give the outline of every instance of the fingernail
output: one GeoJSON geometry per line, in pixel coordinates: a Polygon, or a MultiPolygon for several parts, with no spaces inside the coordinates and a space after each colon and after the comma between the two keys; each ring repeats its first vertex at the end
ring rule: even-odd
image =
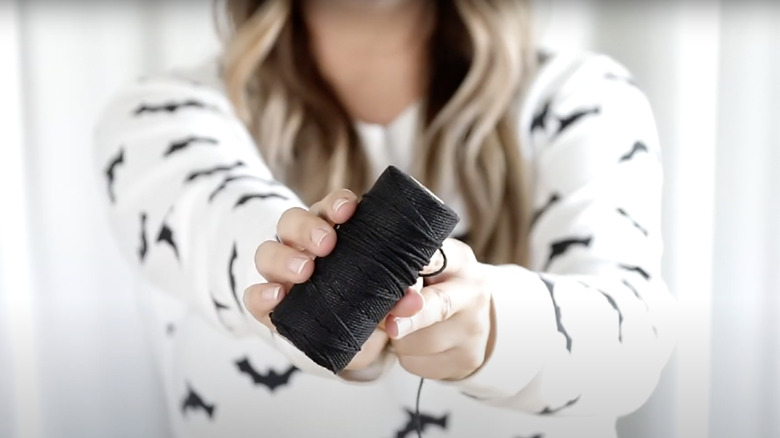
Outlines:
{"type": "Polygon", "coordinates": [[[334,202],[333,207],[334,212],[338,212],[341,207],[342,207],[349,202],[349,199],[345,198],[339,198],[334,202]]]}
{"type": "Polygon", "coordinates": [[[329,235],[329,231],[325,229],[321,228],[315,228],[311,233],[311,238],[317,247],[319,247],[324,239],[329,235]]]}
{"type": "Polygon", "coordinates": [[[399,339],[407,335],[411,327],[411,320],[408,318],[395,318],[395,320],[398,332],[394,338],[399,339]]]}
{"type": "Polygon", "coordinates": [[[270,289],[266,289],[262,291],[261,296],[264,300],[271,301],[276,301],[278,298],[280,291],[280,287],[278,286],[270,289]]]}
{"type": "Polygon", "coordinates": [[[300,275],[306,264],[310,259],[303,257],[296,257],[289,258],[287,265],[288,269],[293,272],[297,275],[300,275]]]}

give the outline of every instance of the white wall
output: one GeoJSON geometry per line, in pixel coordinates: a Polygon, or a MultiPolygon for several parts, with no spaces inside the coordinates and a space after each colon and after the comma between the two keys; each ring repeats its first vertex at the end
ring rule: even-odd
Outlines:
{"type": "MultiPolygon", "coordinates": [[[[17,366],[12,376],[32,376],[28,386],[17,386],[14,403],[27,409],[15,411],[18,436],[74,437],[137,436],[167,436],[167,426],[161,392],[143,331],[143,314],[133,294],[134,279],[122,263],[110,237],[96,195],[99,188],[91,163],[92,126],[104,102],[119,85],[144,73],[164,69],[176,64],[195,62],[218,47],[210,22],[211,3],[85,2],[17,1],[5,17],[13,17],[21,62],[19,84],[25,109],[23,129],[24,147],[13,150],[24,154],[26,181],[27,227],[32,238],[25,244],[31,253],[33,282],[7,313],[19,313],[29,303],[35,312],[4,325],[5,332],[12,330],[17,366]],[[36,403],[26,402],[37,389],[36,403]],[[22,343],[35,349],[21,349],[22,343]],[[21,337],[20,328],[29,336],[21,337]]],[[[4,239],[0,244],[5,249],[10,243],[4,239]]],[[[3,348],[3,359],[10,357],[3,348]]]]}
{"type": "MultiPolygon", "coordinates": [[[[198,61],[218,48],[211,21],[211,2],[66,2],[10,0],[0,4],[0,56],[11,67],[0,69],[0,118],[4,144],[0,149],[0,318],[0,436],[48,437],[167,436],[162,395],[143,331],[144,312],[133,297],[134,279],[117,255],[95,196],[100,187],[90,172],[91,127],[104,101],[120,84],[140,74],[198,61]]],[[[627,2],[557,0],[543,4],[541,34],[548,47],[588,48],[609,53],[632,69],[654,106],[663,143],[666,181],[664,221],[666,242],[665,275],[685,314],[678,352],[649,404],[619,423],[620,436],[694,438],[708,436],[780,436],[780,372],[780,311],[778,262],[780,238],[775,226],[780,219],[777,167],[780,163],[780,90],[777,79],[780,68],[780,32],[772,29],[780,19],[779,7],[758,1],[747,7],[697,1],[627,2]]]]}
{"type": "Polygon", "coordinates": [[[28,431],[17,431],[18,418],[25,418],[27,423],[36,424],[37,400],[34,343],[32,338],[31,285],[26,184],[25,154],[22,147],[24,143],[23,102],[21,90],[20,45],[16,4],[3,2],[0,6],[0,58],[8,62],[7,68],[0,69],[0,118],[4,123],[2,131],[5,146],[0,148],[0,203],[3,209],[0,220],[0,435],[7,436],[28,431]],[[16,394],[31,394],[22,398],[16,394]]]}
{"type": "Polygon", "coordinates": [[[780,173],[780,28],[780,3],[751,2],[737,4],[724,4],[724,15],[729,17],[723,24],[720,99],[719,149],[716,222],[713,303],[713,350],[711,415],[710,422],[713,437],[755,436],[780,437],[780,289],[780,173]]]}

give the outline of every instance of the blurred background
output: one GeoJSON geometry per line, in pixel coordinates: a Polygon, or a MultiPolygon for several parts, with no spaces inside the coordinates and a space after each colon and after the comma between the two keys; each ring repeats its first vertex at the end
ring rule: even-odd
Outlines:
{"type": "MultiPolygon", "coordinates": [[[[210,1],[115,2],[4,0],[0,2],[0,299],[0,437],[162,437],[168,435],[161,385],[150,355],[140,309],[133,292],[139,285],[114,248],[97,196],[98,187],[91,169],[91,129],[104,102],[120,85],[141,75],[196,63],[219,50],[210,1]]],[[[663,273],[683,312],[682,329],[677,350],[655,394],[643,408],[619,422],[620,437],[780,437],[780,231],[780,67],[780,1],[570,1],[538,2],[537,33],[545,47],[555,50],[585,49],[607,53],[629,67],[654,106],[662,141],[666,179],[664,219],[666,250],[663,273]]]]}

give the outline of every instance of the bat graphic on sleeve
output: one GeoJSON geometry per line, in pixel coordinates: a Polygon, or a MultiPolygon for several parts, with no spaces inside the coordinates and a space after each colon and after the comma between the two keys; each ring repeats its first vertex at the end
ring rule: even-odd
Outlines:
{"type": "Polygon", "coordinates": [[[551,415],[556,413],[559,412],[564,409],[572,406],[577,403],[581,396],[579,396],[574,399],[570,400],[562,406],[557,408],[550,408],[549,406],[545,408],[541,411],[538,413],[541,415],[551,415]]]}
{"type": "Polygon", "coordinates": [[[555,204],[560,201],[560,195],[557,193],[553,193],[550,197],[547,203],[539,209],[535,211],[533,215],[530,224],[531,229],[541,217],[555,204]]]}
{"type": "Polygon", "coordinates": [[[138,250],[138,254],[140,262],[144,262],[148,249],[148,245],[146,236],[147,220],[147,214],[143,212],[140,215],[140,245],[138,250]]]}
{"type": "Polygon", "coordinates": [[[575,112],[568,116],[559,119],[559,126],[558,130],[555,135],[556,137],[562,133],[572,125],[582,118],[589,115],[595,115],[600,113],[600,108],[598,107],[582,110],[575,112]]]}
{"type": "Polygon", "coordinates": [[[546,121],[549,115],[549,113],[551,102],[549,99],[544,105],[540,112],[534,116],[531,124],[530,131],[532,132],[538,129],[545,131],[546,129],[546,121]]]}
{"type": "Polygon", "coordinates": [[[568,352],[571,353],[572,340],[570,336],[565,328],[562,323],[561,314],[561,310],[556,300],[554,293],[554,283],[546,278],[540,275],[539,277],[547,289],[550,295],[552,303],[554,307],[554,311],[556,319],[557,329],[558,332],[563,335],[566,341],[566,347],[568,352]]]}
{"type": "Polygon", "coordinates": [[[442,429],[447,429],[447,424],[449,413],[437,418],[433,416],[421,413],[419,416],[419,420],[417,415],[410,410],[406,409],[406,412],[408,416],[408,420],[405,426],[396,433],[396,438],[406,438],[411,434],[416,433],[418,421],[419,422],[420,430],[424,432],[427,426],[436,426],[442,429]]]}
{"type": "Polygon", "coordinates": [[[637,140],[633,145],[630,151],[625,154],[621,156],[619,162],[623,162],[628,161],[634,158],[637,154],[642,153],[649,153],[649,150],[645,144],[637,140]]]}
{"type": "Polygon", "coordinates": [[[281,184],[272,180],[268,180],[258,177],[254,175],[238,175],[234,176],[229,176],[225,178],[215,190],[211,192],[207,201],[212,202],[217,195],[225,189],[232,183],[238,181],[254,181],[263,183],[272,186],[277,186],[281,184]]]}
{"type": "Polygon", "coordinates": [[[618,306],[614,298],[605,292],[599,289],[598,291],[604,296],[610,306],[614,309],[618,316],[618,339],[621,344],[622,342],[622,326],[624,319],[622,312],[618,306]]]}
{"type": "Polygon", "coordinates": [[[627,271],[634,272],[638,274],[643,277],[646,281],[650,281],[650,274],[642,268],[638,266],[621,264],[622,265],[619,265],[621,269],[623,269],[627,271]]]}
{"type": "Polygon", "coordinates": [[[179,254],[177,245],[174,239],[174,234],[172,229],[165,223],[163,223],[157,238],[156,243],[165,243],[169,245],[173,251],[176,259],[179,259],[179,254]]]}
{"type": "Polygon", "coordinates": [[[606,73],[604,76],[605,79],[610,80],[622,82],[634,87],[638,87],[637,83],[635,81],[633,78],[624,76],[620,76],[610,72],[611,73],[606,73]]]}
{"type": "Polygon", "coordinates": [[[251,194],[243,195],[234,205],[234,209],[243,205],[252,200],[257,199],[271,199],[276,198],[274,199],[288,200],[288,198],[282,195],[275,193],[266,193],[264,194],[251,194]]]}
{"type": "Polygon", "coordinates": [[[203,411],[212,420],[216,407],[214,404],[210,404],[204,401],[199,394],[196,393],[188,383],[187,386],[187,394],[184,399],[181,406],[182,415],[186,416],[189,411],[203,411]]]}
{"type": "Polygon", "coordinates": [[[193,181],[199,178],[213,175],[222,172],[227,172],[244,166],[246,164],[239,160],[232,164],[228,165],[224,165],[218,166],[208,169],[196,171],[189,174],[185,180],[188,183],[193,181]]]}
{"type": "Polygon", "coordinates": [[[189,108],[206,109],[216,111],[217,109],[215,106],[206,104],[197,100],[192,99],[179,102],[170,102],[158,105],[142,104],[134,111],[134,115],[139,116],[144,114],[165,113],[171,114],[183,108],[189,108]]]}
{"type": "Polygon", "coordinates": [[[124,147],[122,147],[114,158],[112,158],[105,170],[105,173],[107,181],[108,192],[110,200],[113,204],[115,202],[114,185],[116,177],[116,171],[117,167],[124,163],[124,147]]]}
{"type": "Polygon", "coordinates": [[[231,292],[237,305],[237,307],[243,311],[236,289],[236,279],[233,270],[234,265],[238,257],[237,248],[237,244],[238,243],[234,242],[232,248],[231,255],[228,264],[228,276],[231,292]]]}
{"type": "Polygon", "coordinates": [[[278,388],[290,384],[291,376],[300,370],[294,366],[290,365],[288,369],[282,373],[278,373],[274,370],[270,369],[264,374],[257,372],[246,357],[235,362],[237,367],[240,372],[249,376],[255,385],[260,385],[264,386],[273,392],[278,388]]]}
{"type": "Polygon", "coordinates": [[[544,270],[548,270],[554,260],[563,255],[572,247],[577,246],[589,247],[592,241],[592,237],[585,238],[574,238],[557,241],[552,243],[551,247],[551,251],[546,264],[544,270]]]}
{"type": "Polygon", "coordinates": [[[167,157],[175,153],[185,149],[195,144],[210,145],[218,145],[218,141],[214,138],[204,137],[192,136],[187,138],[177,141],[171,143],[169,147],[166,151],[163,156],[167,157]]]}
{"type": "Polygon", "coordinates": [[[638,229],[641,233],[647,236],[649,235],[648,231],[632,218],[624,209],[618,207],[617,211],[620,215],[624,216],[627,220],[631,222],[634,227],[638,229]]]}

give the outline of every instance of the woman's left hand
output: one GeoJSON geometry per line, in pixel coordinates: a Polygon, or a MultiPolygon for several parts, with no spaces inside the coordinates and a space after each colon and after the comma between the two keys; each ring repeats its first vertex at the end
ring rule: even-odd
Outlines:
{"type": "Polygon", "coordinates": [[[492,348],[493,332],[491,295],[487,289],[480,264],[469,246],[455,239],[447,239],[442,247],[447,259],[446,269],[435,277],[427,278],[421,292],[424,302],[421,310],[413,316],[403,318],[390,315],[386,321],[386,331],[391,339],[391,343],[402,367],[411,373],[426,378],[441,380],[458,380],[468,377],[483,365],[492,348]]]}

